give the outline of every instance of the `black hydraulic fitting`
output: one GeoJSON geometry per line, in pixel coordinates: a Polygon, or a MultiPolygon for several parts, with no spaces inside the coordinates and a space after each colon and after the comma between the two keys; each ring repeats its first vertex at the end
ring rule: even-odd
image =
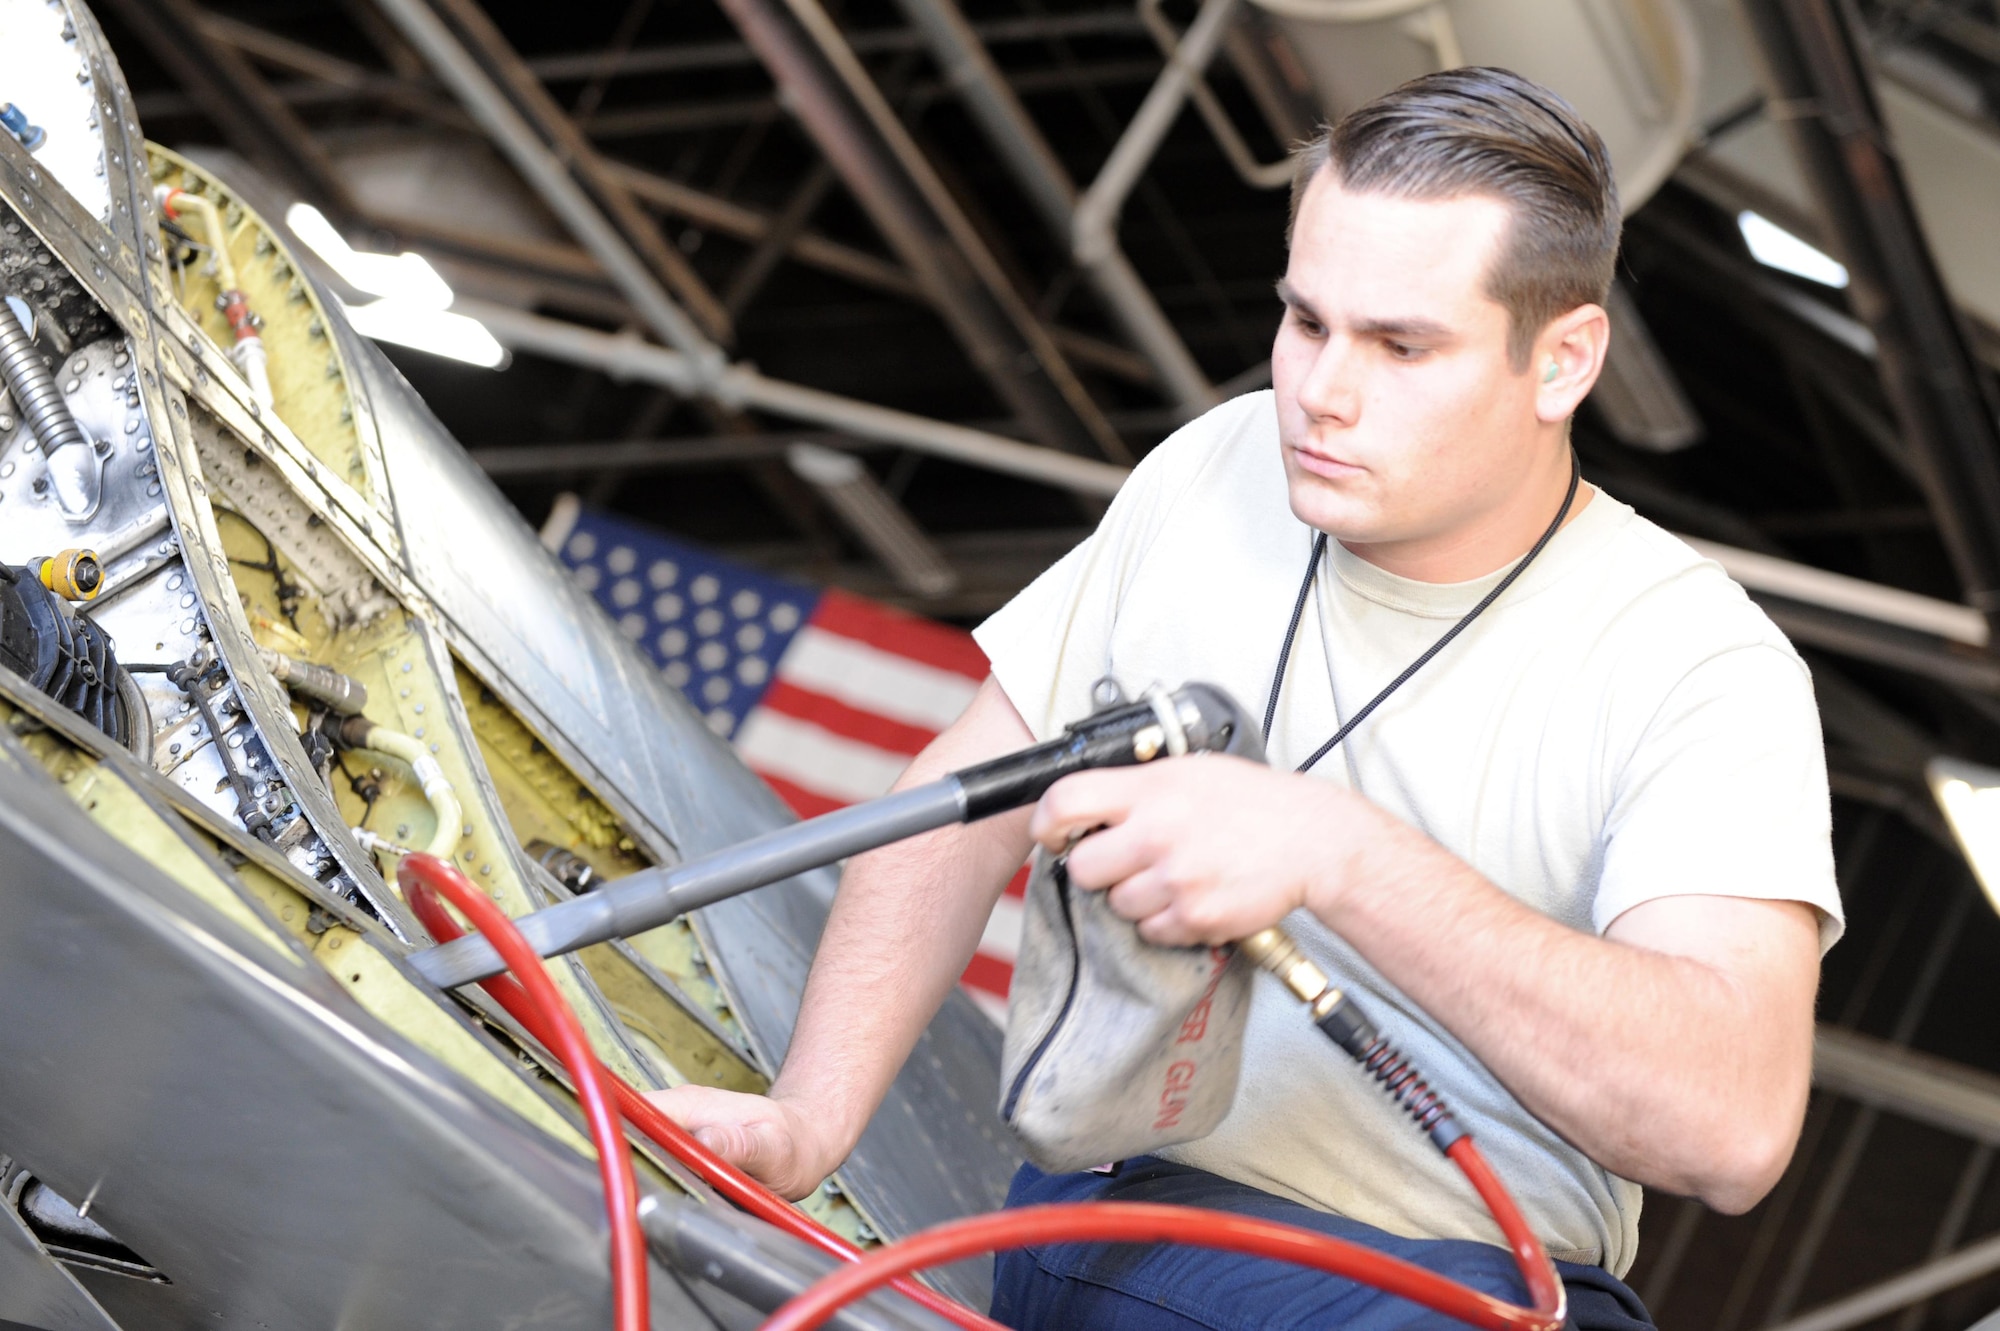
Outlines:
{"type": "Polygon", "coordinates": [[[524,848],[530,857],[572,892],[581,893],[589,892],[598,886],[598,875],[595,868],[574,852],[543,839],[530,839],[524,848]]]}

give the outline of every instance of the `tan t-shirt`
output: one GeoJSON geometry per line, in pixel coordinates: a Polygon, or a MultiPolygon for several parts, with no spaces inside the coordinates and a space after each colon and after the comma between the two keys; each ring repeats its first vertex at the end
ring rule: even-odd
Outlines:
{"type": "MultiPolygon", "coordinates": [[[[1512,588],[1313,770],[1317,778],[1347,783],[1457,854],[1510,894],[1569,927],[1599,933],[1633,905],[1666,895],[1703,894],[1806,901],[1821,912],[1823,948],[1841,933],[1823,751],[1809,674],[1789,643],[1717,565],[1598,491],[1512,588]]],[[[1138,467],[1095,533],[976,631],[999,683],[1039,739],[1088,712],[1091,681],[1112,674],[1133,694],[1150,683],[1213,682],[1260,715],[1314,534],[1289,511],[1270,392],[1233,399],[1175,433],[1138,467]]],[[[1266,975],[1254,1000],[1241,1085],[1231,1114],[1213,1135],[1163,1155],[1403,1235],[1501,1240],[1497,1229],[1458,1173],[1266,975]]],[[[1303,910],[1286,925],[1429,1078],[1476,1136],[1554,1256],[1627,1271],[1635,1255],[1641,1188],[1602,1169],[1527,1112],[1472,1054],[1303,910]]],[[[1504,575],[1440,586],[1389,575],[1332,542],[1294,648],[1269,747],[1272,764],[1294,767],[1431,644],[1504,575]]]]}

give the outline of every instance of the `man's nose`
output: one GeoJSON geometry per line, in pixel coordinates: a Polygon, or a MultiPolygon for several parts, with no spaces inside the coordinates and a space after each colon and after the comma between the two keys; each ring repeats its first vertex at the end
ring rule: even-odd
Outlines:
{"type": "Polygon", "coordinates": [[[1330,337],[1321,344],[1300,385],[1298,396],[1300,406],[1310,417],[1350,426],[1358,416],[1360,401],[1356,350],[1347,339],[1330,337]]]}

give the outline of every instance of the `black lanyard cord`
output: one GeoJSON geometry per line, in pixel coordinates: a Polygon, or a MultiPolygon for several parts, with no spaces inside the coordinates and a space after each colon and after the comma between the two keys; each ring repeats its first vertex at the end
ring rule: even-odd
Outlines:
{"type": "MultiPolygon", "coordinates": [[[[1308,771],[1337,746],[1381,704],[1467,628],[1519,578],[1558,532],[1570,511],[1580,483],[1580,466],[1572,451],[1572,470],[1566,494],[1557,515],[1531,548],[1480,601],[1294,770],[1300,773],[1308,771]]],[[[1322,531],[1316,534],[1306,574],[1299,590],[1280,653],[1265,712],[1262,732],[1268,744],[1287,665],[1303,613],[1329,539],[1322,531]]]]}

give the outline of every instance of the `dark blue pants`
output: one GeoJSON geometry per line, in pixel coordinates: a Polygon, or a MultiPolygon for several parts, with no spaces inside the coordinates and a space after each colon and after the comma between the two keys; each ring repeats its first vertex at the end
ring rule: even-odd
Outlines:
{"type": "MultiPolygon", "coordinates": [[[[992,1316],[1023,1331],[1290,1331],[1414,1331],[1463,1325],[1428,1309],[1324,1273],[1263,1258],[1200,1248],[1127,1244],[1059,1244],[998,1255],[992,1316]]],[[[1414,1240],[1401,1237],[1191,1168],[1145,1157],[1125,1162],[1114,1177],[1091,1173],[1048,1175],[1026,1164],[1013,1179],[1008,1206],[1081,1201],[1144,1201],[1203,1207],[1283,1222],[1368,1245],[1510,1301],[1525,1302],[1525,1290],[1509,1252],[1497,1246],[1466,1240],[1414,1240]]],[[[1652,1322],[1635,1294],[1604,1269],[1559,1262],[1575,1331],[1652,1331],[1652,1322]]]]}

